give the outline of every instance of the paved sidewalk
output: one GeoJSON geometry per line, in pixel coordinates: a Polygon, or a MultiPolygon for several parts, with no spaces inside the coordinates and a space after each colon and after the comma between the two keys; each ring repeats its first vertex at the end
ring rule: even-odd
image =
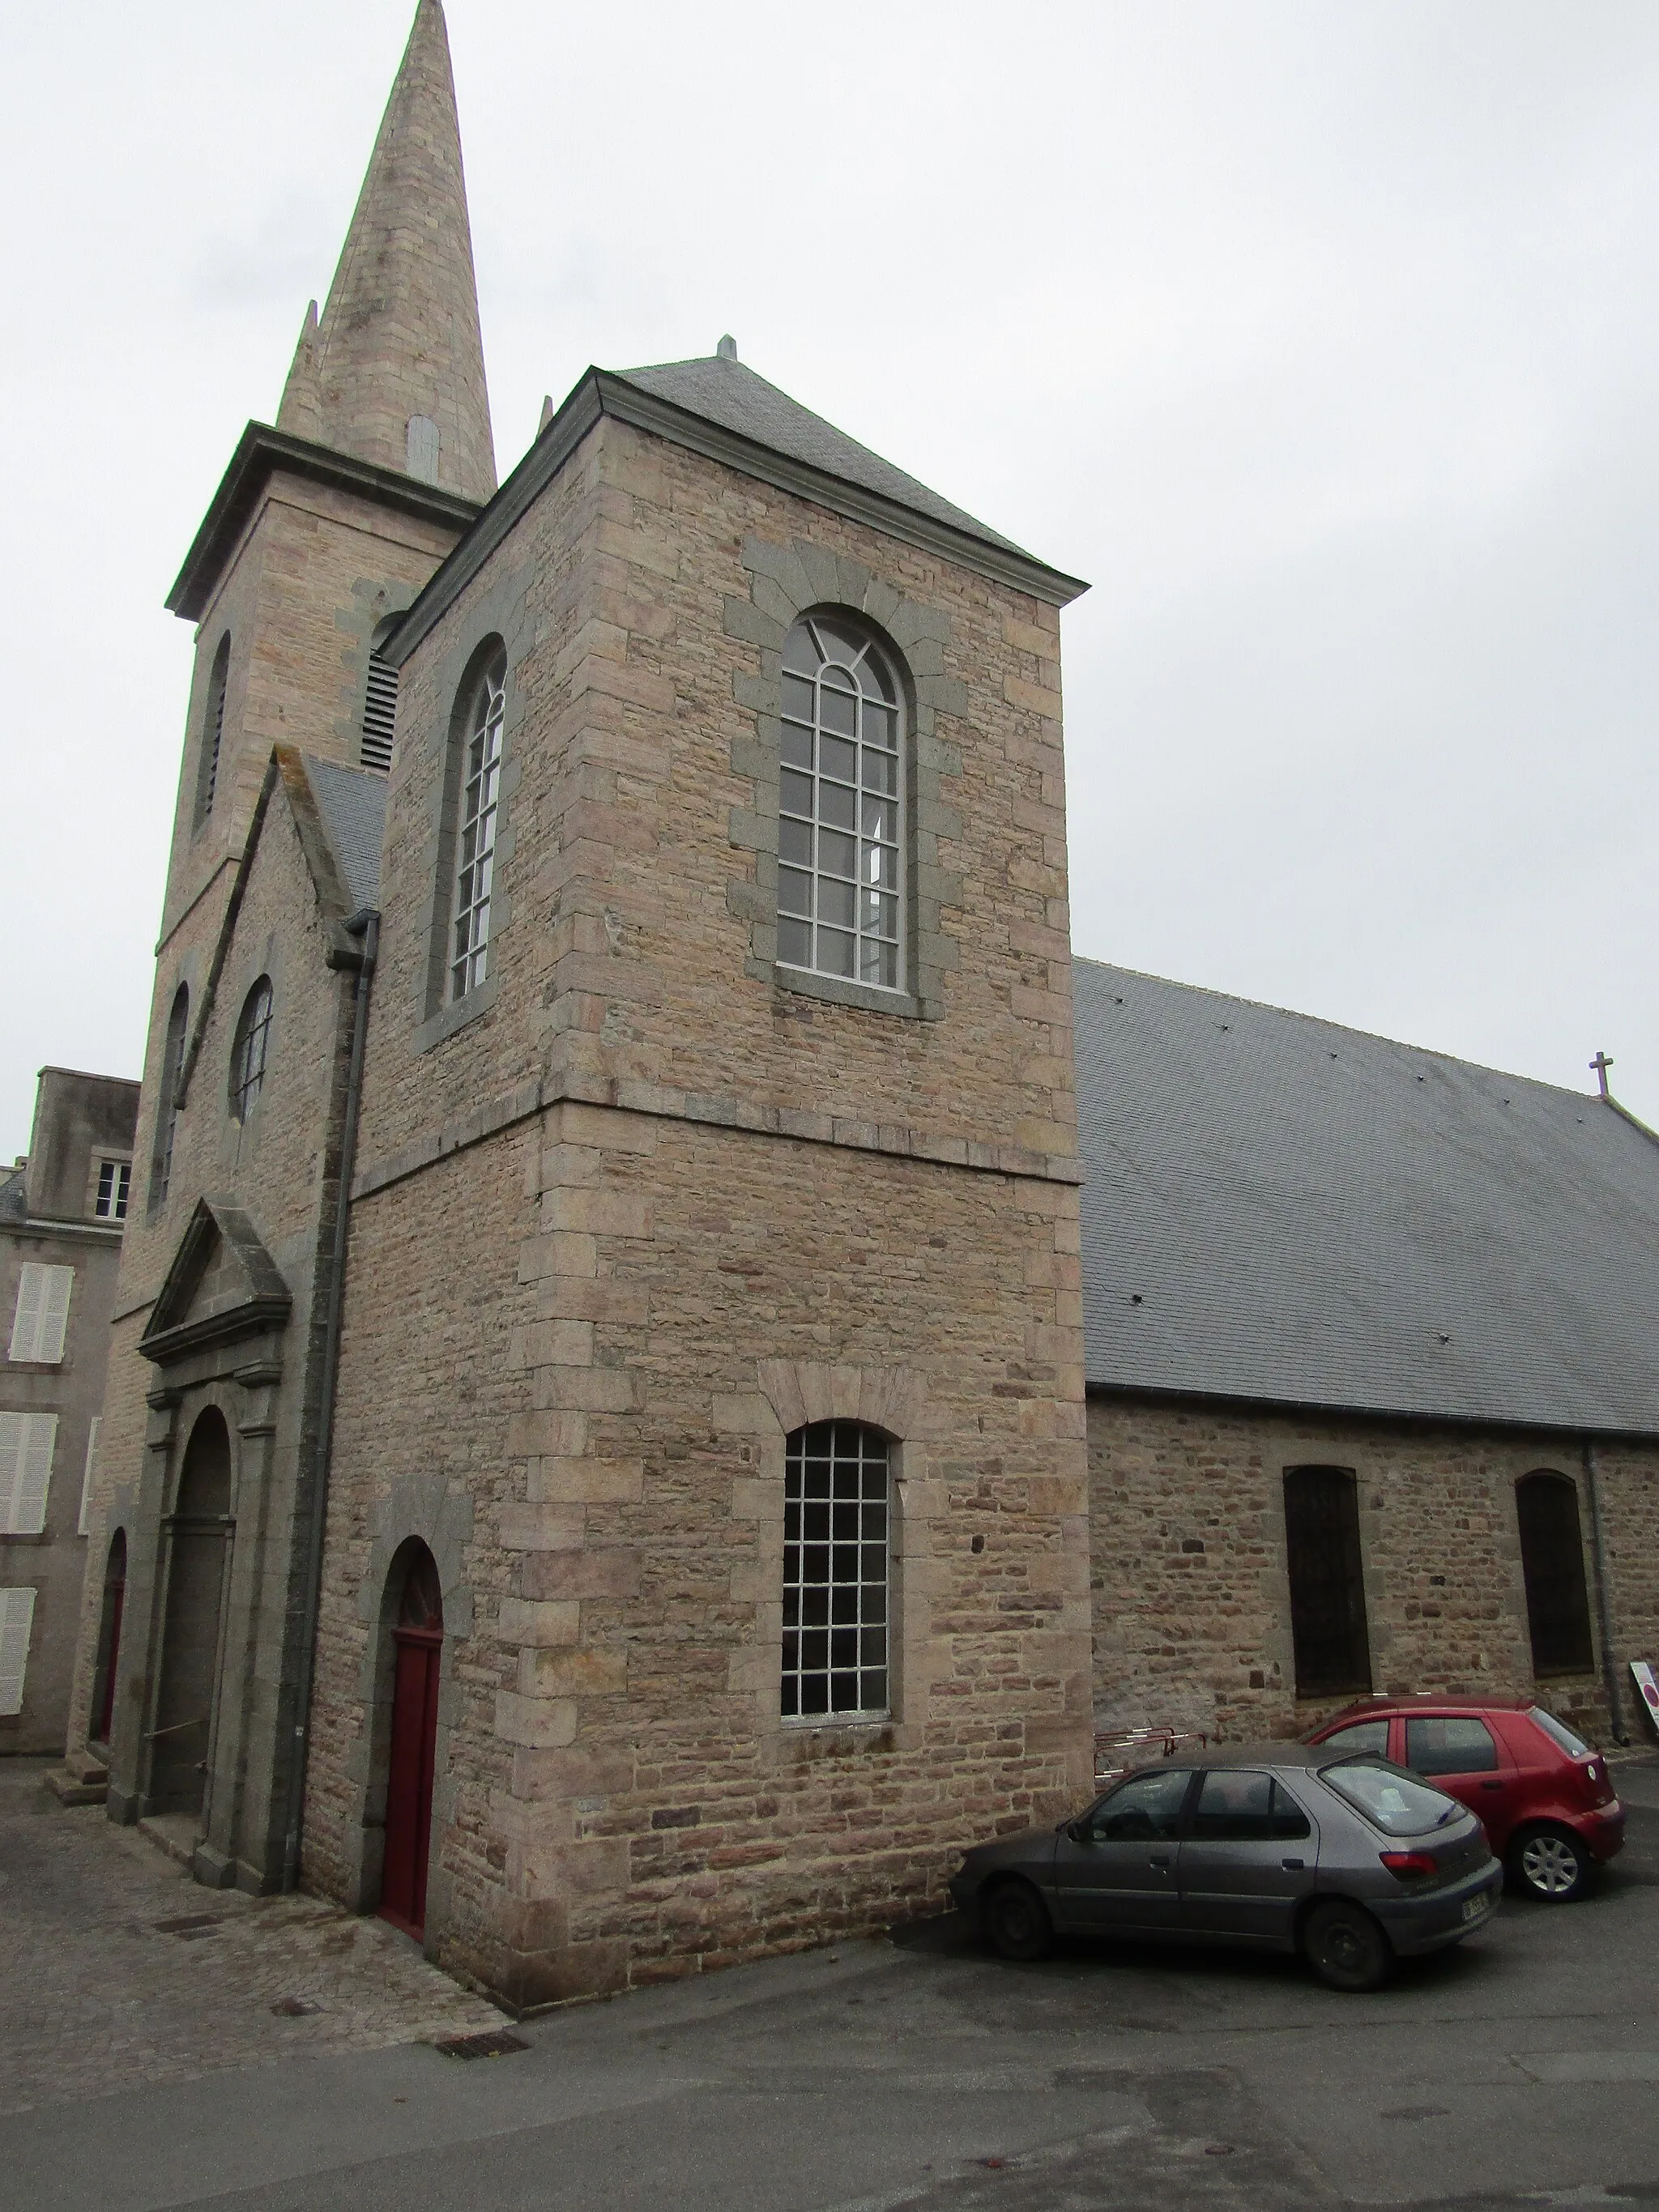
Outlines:
{"type": "Polygon", "coordinates": [[[116,1827],[100,1808],[64,1808],[43,1787],[46,1759],[0,1759],[0,2115],[283,2059],[396,2045],[504,2026],[503,2014],[428,1964],[413,1943],[387,1925],[301,1895],[258,1899],[203,1888],[135,1830],[116,1827]],[[317,2009],[281,2014],[271,2008],[292,2001],[317,2009]],[[162,1923],[207,1920],[212,1923],[171,1931],[162,1923]]]}

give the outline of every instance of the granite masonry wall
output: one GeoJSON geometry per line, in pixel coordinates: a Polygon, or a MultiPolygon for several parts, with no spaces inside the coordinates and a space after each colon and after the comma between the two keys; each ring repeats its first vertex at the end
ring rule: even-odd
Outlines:
{"type": "MultiPolygon", "coordinates": [[[[1092,1394],[1088,1408],[1095,1713],[1100,1728],[1171,1723],[1231,1740],[1299,1735],[1347,1701],[1297,1699],[1293,1671],[1283,1504],[1285,1469],[1306,1463],[1344,1467],[1356,1474],[1374,1690],[1392,1694],[1455,1690],[1533,1696],[1603,1741],[1610,1729],[1601,1672],[1537,1680],[1533,1673],[1513,1489],[1522,1474],[1550,1468],[1578,1484],[1586,1586],[1595,1621],[1598,1584],[1582,1438],[1284,1413],[1092,1394]]],[[[1654,1559],[1659,1539],[1659,1447],[1601,1443],[1597,1449],[1616,1665],[1653,1654],[1659,1639],[1654,1559]]],[[[1620,1686],[1624,1725],[1642,1740],[1626,1675],[1620,1686]]]]}
{"type": "Polygon", "coordinates": [[[387,1565],[406,1534],[426,1535],[445,1578],[446,1631],[428,1945],[441,1960],[526,2005],[877,1923],[939,1902],[951,1850],[964,1835],[1050,1814],[1088,1787],[1081,1336],[1056,616],[1025,595],[605,420],[435,625],[404,667],[353,1230],[307,1826],[307,1879],[363,1905],[374,1902],[385,1751],[372,1704],[387,1565]],[[765,957],[780,650],[793,609],[847,604],[881,627],[908,670],[915,757],[909,843],[914,953],[932,975],[928,1011],[878,1012],[775,975],[765,957]],[[785,1726],[778,1718],[784,1436],[831,1413],[872,1422],[896,1444],[902,1649],[892,1721],[860,1729],[785,1726]],[[507,702],[490,979],[469,1001],[434,1006],[433,942],[447,918],[441,852],[447,750],[457,695],[484,642],[507,645],[507,702]]]}

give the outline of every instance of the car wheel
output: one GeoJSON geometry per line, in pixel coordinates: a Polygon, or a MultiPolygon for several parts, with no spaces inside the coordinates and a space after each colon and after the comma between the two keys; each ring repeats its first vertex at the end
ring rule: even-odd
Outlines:
{"type": "Polygon", "coordinates": [[[1038,1893],[1026,1882],[1014,1881],[1001,1883],[989,1893],[983,1906],[982,1923],[986,1935],[995,1950],[1004,1958],[1021,1963],[1034,1962],[1046,1956],[1053,1946],[1053,1925],[1048,1911],[1038,1893]]]}
{"type": "Polygon", "coordinates": [[[1303,1950],[1314,1972],[1328,1988],[1357,1994],[1378,1989],[1389,1979],[1395,1964],[1393,1951],[1382,1928],[1364,1908],[1344,1901],[1332,1901],[1317,1905],[1309,1916],[1303,1933],[1303,1950]]]}
{"type": "Polygon", "coordinates": [[[1592,1863],[1585,1848],[1567,1829],[1541,1826],[1525,1831],[1512,1842],[1509,1856],[1510,1869],[1518,1886],[1527,1893],[1549,1903],[1567,1903],[1583,1895],[1591,1879],[1592,1863]]]}

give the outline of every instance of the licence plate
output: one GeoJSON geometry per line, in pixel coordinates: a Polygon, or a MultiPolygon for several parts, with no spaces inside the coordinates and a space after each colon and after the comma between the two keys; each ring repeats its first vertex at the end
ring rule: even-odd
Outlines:
{"type": "Polygon", "coordinates": [[[1492,1910],[1492,1898],[1490,1891],[1484,1890],[1464,1900],[1462,1906],[1462,1917],[1464,1923],[1474,1923],[1485,1917],[1492,1910]]]}

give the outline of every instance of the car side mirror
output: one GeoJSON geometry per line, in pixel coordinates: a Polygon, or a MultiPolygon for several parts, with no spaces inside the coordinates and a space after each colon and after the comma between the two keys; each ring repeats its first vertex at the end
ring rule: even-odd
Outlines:
{"type": "Polygon", "coordinates": [[[1079,1843],[1087,1839],[1085,1822],[1079,1819],[1074,1819],[1064,1824],[1064,1832],[1072,1841],[1079,1843]]]}

